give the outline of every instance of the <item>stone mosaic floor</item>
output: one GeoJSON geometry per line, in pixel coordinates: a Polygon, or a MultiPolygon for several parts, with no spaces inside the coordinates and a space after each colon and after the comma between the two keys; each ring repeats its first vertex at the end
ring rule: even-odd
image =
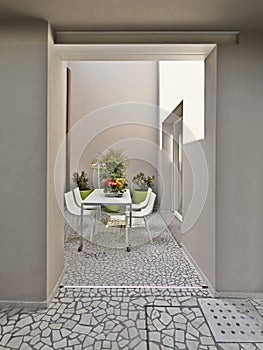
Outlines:
{"type": "MultiPolygon", "coordinates": [[[[0,349],[19,349],[23,350],[38,349],[45,350],[58,349],[79,350],[83,349],[98,350],[114,349],[155,350],[159,349],[222,350],[242,350],[263,349],[263,343],[236,343],[216,342],[210,329],[209,324],[200,306],[200,301],[209,298],[209,292],[200,290],[196,291],[179,290],[137,289],[71,289],[61,288],[47,310],[40,310],[4,308],[0,310],[0,349]]],[[[263,307],[263,299],[257,304],[263,307]]]]}
{"type": "Polygon", "coordinates": [[[201,286],[203,283],[192,264],[191,264],[175,241],[171,234],[166,228],[164,222],[159,214],[155,213],[148,222],[152,233],[153,239],[150,243],[149,236],[144,226],[138,225],[132,228],[130,239],[132,248],[129,254],[126,250],[125,237],[124,229],[113,227],[108,227],[94,236],[93,243],[86,241],[84,252],[78,253],[79,240],[70,227],[66,225],[65,261],[66,267],[66,272],[64,280],[64,285],[76,285],[81,286],[85,285],[100,286],[171,286],[201,286]]]}
{"type": "MultiPolygon", "coordinates": [[[[247,349],[263,349],[262,335],[263,329],[263,318],[256,312],[252,313],[255,317],[259,316],[258,322],[257,326],[249,324],[249,333],[239,323],[229,324],[231,330],[229,330],[230,335],[226,332],[221,333],[220,341],[217,341],[218,333],[217,329],[211,327],[213,320],[209,315],[200,308],[200,303],[207,300],[211,300],[211,298],[199,298],[194,301],[191,306],[165,306],[161,305],[155,306],[146,306],[147,313],[146,316],[148,340],[149,344],[149,349],[153,350],[164,349],[188,349],[192,350],[201,349],[207,350],[220,349],[228,350],[247,349]],[[234,336],[235,342],[231,341],[231,335],[234,336]],[[250,337],[249,341],[244,341],[244,339],[250,337]]],[[[230,305],[233,301],[224,299],[219,302],[230,305]]],[[[227,315],[227,310],[223,314],[217,313],[213,316],[218,318],[223,315],[227,315]]],[[[245,310],[238,315],[240,316],[247,317],[245,310]]],[[[237,318],[236,312],[231,315],[237,318]]],[[[244,301],[248,304],[252,305],[249,301],[244,301]]],[[[221,329],[225,329],[220,323],[221,329]]],[[[218,304],[218,299],[214,302],[218,304]]],[[[245,303],[242,300],[238,302],[245,303]]]]}
{"type": "MultiPolygon", "coordinates": [[[[247,342],[217,341],[211,327],[211,317],[228,315],[228,305],[233,304],[233,299],[212,299],[208,290],[201,287],[202,281],[190,263],[173,240],[169,232],[165,231],[150,243],[138,244],[129,254],[123,249],[87,244],[84,253],[77,253],[78,243],[74,234],[68,234],[65,246],[66,254],[66,273],[64,284],[107,284],[111,281],[112,285],[137,283],[142,284],[178,284],[181,289],[167,288],[79,288],[61,287],[47,310],[37,310],[6,307],[0,309],[0,350],[9,349],[29,350],[33,349],[48,350],[55,349],[78,350],[86,349],[95,350],[123,350],[161,350],[165,349],[214,350],[263,350],[263,343],[254,341],[247,342]],[[215,313],[211,316],[201,305],[214,302],[215,313]],[[196,288],[183,288],[184,282],[195,287],[196,288]],[[222,302],[227,308],[220,312],[222,302]],[[117,265],[124,264],[124,268],[117,265]]],[[[245,309],[239,308],[239,316],[253,316],[258,325],[254,330],[259,337],[263,328],[263,299],[235,299],[245,305],[245,309]],[[254,312],[246,314],[247,307],[254,312]]],[[[238,330],[239,326],[235,325],[233,329],[238,330]]],[[[232,317],[237,310],[232,310],[232,317]]]]}

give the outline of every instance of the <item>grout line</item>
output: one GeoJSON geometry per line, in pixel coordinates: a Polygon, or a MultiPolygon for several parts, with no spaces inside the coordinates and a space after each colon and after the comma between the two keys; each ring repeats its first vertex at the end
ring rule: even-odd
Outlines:
{"type": "Polygon", "coordinates": [[[207,289],[209,288],[206,286],[122,286],[124,285],[118,286],[97,286],[69,285],[60,285],[59,289],[60,288],[75,289],[83,288],[81,289],[168,289],[185,290],[183,289],[191,290],[202,289],[200,290],[207,289]]]}
{"type": "Polygon", "coordinates": [[[147,350],[150,350],[149,336],[148,329],[148,322],[147,309],[148,305],[146,303],[144,307],[145,315],[145,321],[146,337],[146,342],[147,350]]]}

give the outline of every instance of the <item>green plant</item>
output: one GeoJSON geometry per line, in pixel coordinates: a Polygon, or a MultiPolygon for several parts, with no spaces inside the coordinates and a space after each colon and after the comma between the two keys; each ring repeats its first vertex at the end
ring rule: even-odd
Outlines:
{"type": "Polygon", "coordinates": [[[149,187],[153,188],[154,184],[154,176],[147,176],[142,172],[139,173],[133,177],[132,182],[136,185],[141,189],[147,189],[149,187]]]}
{"type": "Polygon", "coordinates": [[[79,172],[81,173],[75,172],[73,174],[73,182],[77,184],[77,185],[81,191],[85,190],[89,190],[88,184],[88,180],[89,181],[87,172],[83,171],[79,172]]]}
{"type": "Polygon", "coordinates": [[[105,154],[99,155],[98,159],[94,161],[104,165],[100,168],[100,180],[110,179],[123,178],[125,177],[125,173],[127,169],[128,165],[128,158],[123,152],[125,151],[122,149],[109,149],[105,154]]]}

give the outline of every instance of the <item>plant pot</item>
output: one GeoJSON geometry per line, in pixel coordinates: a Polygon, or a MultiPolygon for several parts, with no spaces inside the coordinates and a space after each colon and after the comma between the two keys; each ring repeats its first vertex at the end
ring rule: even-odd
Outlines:
{"type": "Polygon", "coordinates": [[[93,190],[94,189],[90,189],[86,190],[81,190],[80,192],[81,198],[84,200],[89,194],[90,196],[90,194],[93,190]]]}
{"type": "Polygon", "coordinates": [[[132,191],[132,196],[133,202],[134,204],[138,204],[144,201],[146,198],[148,190],[140,189],[136,189],[132,191]]]}
{"type": "Polygon", "coordinates": [[[105,208],[106,212],[113,213],[119,212],[120,208],[120,206],[118,205],[108,205],[110,206],[105,206],[105,208]]]}

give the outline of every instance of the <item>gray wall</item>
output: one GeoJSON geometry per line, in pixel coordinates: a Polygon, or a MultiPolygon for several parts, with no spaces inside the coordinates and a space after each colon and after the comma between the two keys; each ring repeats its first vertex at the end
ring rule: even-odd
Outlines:
{"type": "Polygon", "coordinates": [[[262,184],[263,176],[263,165],[262,158],[263,140],[262,136],[263,124],[262,108],[263,88],[263,33],[244,34],[240,35],[240,45],[222,45],[218,46],[217,125],[217,185],[216,254],[217,276],[216,285],[218,291],[242,291],[246,292],[263,291],[263,275],[262,271],[263,261],[263,188],[262,184]]]}
{"type": "MultiPolygon", "coordinates": [[[[209,182],[207,196],[203,211],[196,222],[189,231],[181,235],[182,244],[184,245],[206,277],[214,289],[215,287],[215,177],[216,133],[216,70],[217,68],[216,63],[217,55],[215,49],[208,57],[205,62],[205,139],[199,142],[204,152],[207,163],[209,178],[209,182]]],[[[193,176],[191,167],[187,159],[184,154],[183,159],[183,215],[184,217],[191,200],[193,191],[193,176]]],[[[194,143],[184,145],[184,151],[188,152],[191,147],[195,147],[194,143]]]]}
{"type": "Polygon", "coordinates": [[[154,153],[154,166],[142,159],[152,159],[152,154],[143,154],[147,146],[143,148],[135,140],[131,147],[132,139],[139,138],[156,144],[157,134],[157,111],[156,107],[157,101],[157,62],[70,62],[69,66],[72,72],[72,101],[71,105],[72,125],[74,126],[85,117],[87,122],[86,127],[81,127],[79,131],[71,135],[71,174],[77,170],[88,170],[91,186],[97,184],[93,177],[94,173],[90,169],[90,161],[100,153],[110,147],[117,148],[124,148],[127,155],[131,158],[135,155],[138,159],[131,159],[127,175],[130,185],[131,179],[139,170],[151,175],[156,175],[157,154],[151,148],[150,153],[154,153]],[[93,140],[85,145],[76,170],[74,164],[74,145],[90,131],[93,131],[93,140]],[[149,126],[136,125],[137,122],[145,123],[149,126]],[[117,122],[121,125],[116,126],[117,122]],[[107,120],[106,124],[103,120],[107,120]]]}
{"type": "Polygon", "coordinates": [[[0,239],[0,300],[17,300],[40,301],[46,299],[46,183],[47,161],[47,123],[46,119],[47,111],[47,23],[42,21],[28,22],[2,22],[0,26],[0,74],[1,78],[0,91],[1,120],[0,139],[0,149],[1,155],[0,166],[1,170],[0,187],[0,226],[1,230],[0,239]]]}

